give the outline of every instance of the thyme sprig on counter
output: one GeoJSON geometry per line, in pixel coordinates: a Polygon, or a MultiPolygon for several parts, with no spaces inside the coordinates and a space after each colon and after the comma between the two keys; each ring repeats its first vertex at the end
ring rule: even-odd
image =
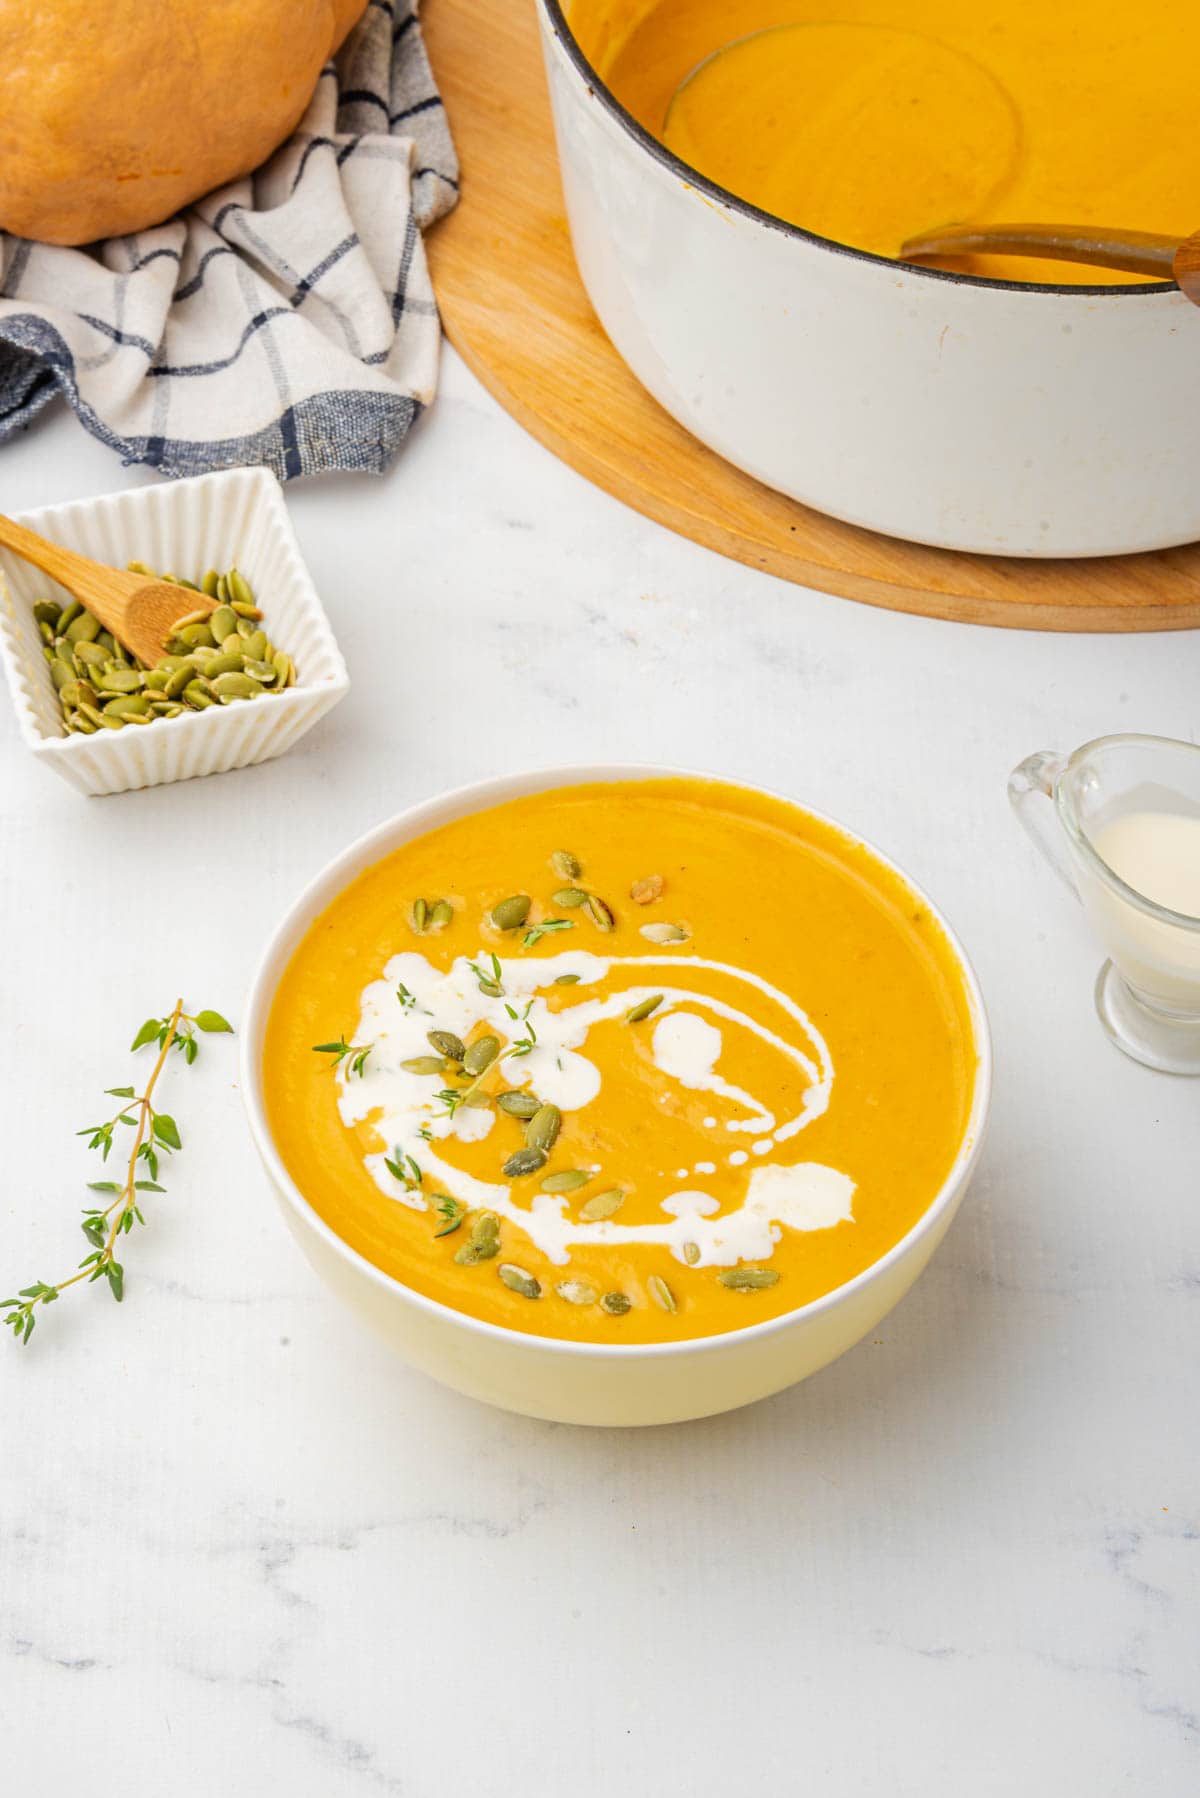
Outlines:
{"type": "Polygon", "coordinates": [[[84,1209],[82,1229],[91,1247],[74,1274],[53,1284],[37,1280],[14,1296],[0,1301],[3,1320],[18,1342],[27,1343],[36,1325],[38,1308],[53,1303],[71,1286],[104,1280],[118,1303],[124,1296],[124,1270],[116,1255],[117,1242],[137,1224],[146,1224],[138,1198],[146,1192],[161,1194],[166,1190],[158,1181],[161,1157],[178,1151],[184,1146],[174,1116],[155,1107],[153,1094],[173,1048],[191,1066],[200,1051],[196,1033],[229,1033],[233,1028],[222,1015],[210,1009],[187,1014],[181,997],[167,1017],[147,1019],[133,1040],[131,1052],[153,1043],[159,1051],[147,1084],[140,1095],[132,1085],[106,1089],[107,1095],[122,1101],[114,1115],[77,1131],[106,1163],[115,1145],[130,1143],[124,1178],[89,1182],[89,1189],[107,1199],[84,1209]],[[133,1131],[132,1138],[120,1138],[121,1127],[133,1131]]]}

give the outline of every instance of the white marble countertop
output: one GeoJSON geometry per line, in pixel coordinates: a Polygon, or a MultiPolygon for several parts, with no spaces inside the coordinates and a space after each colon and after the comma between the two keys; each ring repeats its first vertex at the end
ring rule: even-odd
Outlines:
{"type": "MultiPolygon", "coordinates": [[[[548,1427],[479,1408],[411,1374],[334,1305],[285,1235],[242,1125],[233,1047],[217,1038],[170,1089],[187,1147],[149,1229],[128,1249],[125,1306],[89,1290],[49,1312],[27,1350],[0,1343],[0,1759],[7,1787],[145,1798],[287,1793],[290,1798],[724,1797],[730,1790],[861,1798],[1194,1793],[1200,1780],[1200,1524],[1195,1385],[1200,1288],[1200,1085],[1149,1075],[1108,1046],[1091,1011],[1095,951],[1078,915],[1007,814],[1005,775],[1022,754],[1122,728],[1195,736],[1200,655],[1195,635],[1091,637],[994,632],[902,617],[791,587],[682,542],[589,487],[521,432],[449,356],[439,401],[391,476],[300,487],[289,503],[355,681],[351,697],[286,759],[239,773],[109,800],[84,800],[29,758],[0,702],[5,1133],[0,1286],[72,1266],[90,1161],[71,1133],[128,1074],[131,1030],[182,991],[237,1018],[254,958],[285,902],[349,838],[422,794],[497,770],[576,758],[662,759],[765,782],[832,812],[894,854],[941,901],[977,960],[998,1046],[994,1126],[977,1182],[934,1265],[876,1336],[809,1383],[753,1409],[697,1425],[627,1434],[548,1427]]],[[[6,512],[138,481],[58,409],[0,455],[6,512]]]]}

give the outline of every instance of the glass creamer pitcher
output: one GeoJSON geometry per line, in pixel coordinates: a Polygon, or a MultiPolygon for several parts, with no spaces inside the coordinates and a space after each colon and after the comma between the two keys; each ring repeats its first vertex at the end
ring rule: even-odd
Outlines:
{"type": "Polygon", "coordinates": [[[1135,1060],[1161,1071],[1200,1076],[1200,748],[1191,743],[1128,733],[1095,739],[1067,757],[1043,751],[1024,760],[1009,779],[1009,797],[1023,825],[1080,901],[1109,958],[1100,971],[1095,990],[1098,1013],[1113,1042],[1135,1060]]]}

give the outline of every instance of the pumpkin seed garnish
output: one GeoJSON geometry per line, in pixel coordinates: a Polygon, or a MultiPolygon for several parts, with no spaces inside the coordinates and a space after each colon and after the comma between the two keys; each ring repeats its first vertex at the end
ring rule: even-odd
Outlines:
{"type": "Polygon", "coordinates": [[[561,878],[572,881],[577,879],[581,872],[581,865],[578,859],[570,852],[563,850],[557,850],[550,856],[550,865],[554,872],[561,878]]]}
{"type": "Polygon", "coordinates": [[[427,1031],[427,1040],[434,1049],[445,1058],[462,1063],[466,1053],[465,1046],[460,1038],[454,1033],[437,1029],[427,1031]]]}
{"type": "Polygon", "coordinates": [[[428,921],[429,911],[428,903],[424,898],[418,897],[412,904],[410,916],[411,927],[415,933],[420,934],[424,932],[428,921]]]}
{"type": "Polygon", "coordinates": [[[646,905],[656,902],[662,895],[665,884],[662,875],[654,874],[633,882],[630,889],[630,896],[638,905],[646,905]]]}
{"type": "Polygon", "coordinates": [[[500,1223],[497,1214],[488,1211],[484,1211],[477,1214],[472,1224],[468,1241],[457,1250],[454,1257],[456,1263],[462,1265],[473,1265],[483,1260],[493,1259],[498,1252],[500,1223]]]}
{"type": "Polygon", "coordinates": [[[514,1179],[537,1172],[546,1162],[548,1158],[546,1151],[537,1147],[526,1146],[513,1153],[503,1164],[502,1172],[506,1178],[514,1179]]]}
{"type": "Polygon", "coordinates": [[[694,1266],[699,1262],[701,1252],[699,1245],[693,1241],[684,1242],[683,1249],[684,1259],[687,1264],[694,1266]]]}
{"type": "Polygon", "coordinates": [[[462,1059],[464,1072],[472,1076],[480,1075],[492,1064],[501,1049],[499,1039],[493,1035],[484,1035],[468,1046],[462,1059]]]}
{"type": "Polygon", "coordinates": [[[446,1069],[443,1057],[425,1055],[404,1060],[400,1064],[401,1070],[411,1074],[424,1076],[433,1075],[442,1075],[446,1069]]]}
{"type": "Polygon", "coordinates": [[[453,921],[454,909],[448,900],[442,899],[432,908],[429,917],[429,928],[436,930],[442,930],[453,921]]]}
{"type": "Polygon", "coordinates": [[[617,1186],[594,1195],[581,1206],[578,1215],[580,1221],[587,1223],[603,1221],[613,1216],[621,1208],[626,1196],[625,1191],[617,1186]]]}
{"type": "Polygon", "coordinates": [[[553,903],[563,909],[572,909],[585,905],[589,897],[588,893],[583,889],[575,887],[568,887],[557,890],[553,895],[553,903]]]}
{"type": "Polygon", "coordinates": [[[553,1104],[543,1104],[525,1125],[525,1140],[528,1147],[543,1151],[543,1160],[553,1147],[558,1137],[562,1122],[562,1112],[553,1104]]]}
{"type": "Polygon", "coordinates": [[[587,1170],[579,1169],[560,1171],[547,1177],[541,1184],[541,1191],[545,1193],[558,1194],[571,1192],[588,1183],[593,1176],[587,1170]]]}
{"type": "Polygon", "coordinates": [[[530,897],[524,894],[515,894],[501,901],[492,908],[491,921],[497,929],[507,932],[516,930],[524,924],[532,903],[530,897]]]}
{"type": "Polygon", "coordinates": [[[598,929],[604,932],[610,932],[614,929],[615,921],[614,914],[604,901],[594,894],[589,894],[586,901],[586,908],[590,917],[598,929]]]}
{"type": "Polygon", "coordinates": [[[534,1276],[515,1264],[506,1263],[500,1265],[497,1271],[502,1282],[511,1290],[530,1300],[540,1299],[542,1291],[540,1283],[534,1276]]]}
{"type": "Polygon", "coordinates": [[[623,1293],[619,1291],[612,1291],[603,1295],[600,1301],[601,1309],[611,1316],[623,1316],[633,1308],[630,1299],[623,1293]]]}
{"type": "Polygon", "coordinates": [[[631,1008],[626,1014],[626,1021],[632,1024],[645,1020],[656,1010],[663,1000],[663,994],[657,994],[645,999],[631,1008]]]}
{"type": "Polygon", "coordinates": [[[532,1119],[540,1108],[540,1101],[532,1095],[521,1091],[512,1090],[502,1092],[496,1096],[496,1104],[503,1112],[520,1119],[532,1119]]]}
{"type": "Polygon", "coordinates": [[[646,924],[640,927],[640,934],[647,940],[657,945],[679,944],[688,941],[691,933],[686,927],[678,924],[662,922],[646,924]]]}
{"type": "Polygon", "coordinates": [[[578,984],[580,980],[580,975],[573,973],[568,973],[556,977],[554,981],[554,985],[567,986],[578,984]]]}
{"type": "Polygon", "coordinates": [[[582,1306],[594,1304],[598,1296],[596,1289],[586,1281],[575,1279],[562,1282],[555,1289],[559,1296],[569,1303],[582,1306]]]}
{"type": "Polygon", "coordinates": [[[762,1290],[772,1286],[778,1282],[780,1276],[777,1270],[755,1266],[745,1265],[724,1270],[717,1276],[720,1283],[729,1290],[745,1292],[762,1290]]]}
{"type": "Polygon", "coordinates": [[[677,1312],[677,1303],[667,1283],[658,1274],[651,1274],[647,1280],[647,1289],[654,1301],[666,1312],[673,1314],[677,1312]]]}

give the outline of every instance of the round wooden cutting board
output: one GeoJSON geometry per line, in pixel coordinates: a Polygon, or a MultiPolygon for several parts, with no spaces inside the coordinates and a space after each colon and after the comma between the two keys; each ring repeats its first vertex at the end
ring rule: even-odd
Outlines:
{"type": "Polygon", "coordinates": [[[1051,630],[1120,632],[1191,628],[1200,625],[1200,545],[1123,557],[1046,561],[971,555],[905,543],[832,520],[763,486],[703,447],[657,405],[620,360],[592,312],[575,267],[568,235],[533,0],[426,0],[421,22],[462,161],[463,191],[457,208],[429,234],[428,246],[435,288],[449,339],[478,377],[523,426],[578,471],[637,510],[722,554],[807,586],[892,609],[974,623],[1051,630]]]}

